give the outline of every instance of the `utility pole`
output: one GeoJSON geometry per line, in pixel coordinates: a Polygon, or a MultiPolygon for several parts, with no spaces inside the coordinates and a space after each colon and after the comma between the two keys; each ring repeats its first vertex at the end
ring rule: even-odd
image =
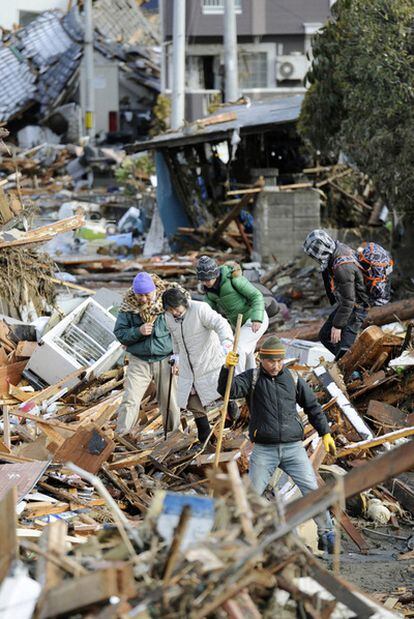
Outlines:
{"type": "Polygon", "coordinates": [[[160,88],[161,94],[164,94],[166,89],[166,59],[165,36],[164,19],[165,15],[164,4],[164,0],[159,0],[159,9],[160,29],[161,39],[160,48],[161,54],[160,59],[161,63],[160,70],[160,88]]]}
{"type": "Polygon", "coordinates": [[[225,102],[236,101],[239,97],[238,74],[237,43],[237,31],[235,7],[235,0],[224,0],[224,48],[225,70],[225,102]]]}
{"type": "Polygon", "coordinates": [[[173,56],[172,79],[172,96],[171,129],[178,129],[184,124],[185,116],[185,22],[186,0],[174,0],[173,5],[173,56]]]}
{"type": "Polygon", "coordinates": [[[92,0],[84,0],[85,29],[84,42],[85,81],[85,98],[84,121],[85,129],[90,139],[90,143],[93,144],[95,139],[95,95],[94,72],[94,49],[93,40],[94,36],[92,6],[92,0]]]}

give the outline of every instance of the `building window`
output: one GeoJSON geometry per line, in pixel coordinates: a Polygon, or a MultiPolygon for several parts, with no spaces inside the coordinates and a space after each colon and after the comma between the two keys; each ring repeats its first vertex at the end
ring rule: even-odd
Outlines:
{"type": "Polygon", "coordinates": [[[267,52],[240,52],[238,58],[239,80],[241,89],[258,88],[266,88],[268,85],[268,69],[267,52]]]}
{"type": "MultiPolygon", "coordinates": [[[[202,0],[202,10],[204,14],[224,14],[224,0],[202,0]]],[[[242,8],[241,4],[242,0],[234,0],[236,13],[242,13],[242,8]]]]}

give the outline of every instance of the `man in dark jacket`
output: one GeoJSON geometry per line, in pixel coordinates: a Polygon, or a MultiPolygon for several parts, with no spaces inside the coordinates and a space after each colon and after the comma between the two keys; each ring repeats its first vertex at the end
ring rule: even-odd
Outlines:
{"type": "Polygon", "coordinates": [[[170,399],[170,411],[168,417],[168,430],[176,429],[179,424],[180,416],[176,393],[177,387],[177,377],[173,376],[170,383],[171,371],[170,358],[172,354],[172,340],[166,325],[162,300],[162,294],[169,287],[157,276],[141,272],[134,278],[132,287],[126,294],[120,308],[114,330],[117,339],[125,346],[129,362],[126,375],[124,396],[118,412],[117,432],[122,435],[131,431],[138,418],[141,401],[150,383],[154,380],[159,407],[165,428],[167,413],[168,393],[171,384],[170,399]]]}
{"type": "MultiPolygon", "coordinates": [[[[250,461],[249,475],[253,486],[259,495],[263,494],[271,478],[278,467],[291,477],[302,493],[306,494],[318,487],[314,470],[303,445],[304,429],[296,405],[300,406],[308,416],[311,423],[322,438],[325,449],[336,454],[335,444],[331,435],[328,422],[315,396],[304,380],[283,367],[285,349],[278,337],[272,336],[266,339],[259,350],[260,368],[245,371],[234,378],[231,388],[230,398],[245,398],[250,411],[249,428],[249,436],[254,445],[250,461]]],[[[318,530],[318,547],[331,553],[334,549],[334,538],[332,521],[328,511],[315,517],[318,530]]],[[[218,392],[223,395],[227,386],[228,366],[237,364],[237,354],[229,352],[219,377],[218,392]]]]}
{"type": "Polygon", "coordinates": [[[316,229],[309,233],[303,245],[305,253],[314,259],[319,263],[322,274],[326,292],[331,305],[335,305],[334,309],[320,330],[319,337],[324,346],[334,354],[337,360],[353,345],[366,317],[369,304],[369,299],[362,272],[354,252],[351,248],[344,244],[334,240],[323,230],[316,229]]]}

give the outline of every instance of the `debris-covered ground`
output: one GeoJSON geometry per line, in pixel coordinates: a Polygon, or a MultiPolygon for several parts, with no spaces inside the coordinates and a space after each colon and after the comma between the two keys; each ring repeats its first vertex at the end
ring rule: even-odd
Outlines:
{"type": "MultiPolygon", "coordinates": [[[[152,387],[142,402],[139,426],[124,438],[115,433],[116,412],[121,400],[124,376],[123,350],[112,333],[123,292],[140,269],[183,284],[196,297],[195,265],[200,249],[147,257],[145,250],[153,222],[154,191],[149,174],[133,168],[134,193],[84,186],[62,166],[77,160],[74,149],[54,149],[56,168],[42,161],[41,151],[16,153],[21,178],[1,163],[4,183],[0,197],[1,251],[0,393],[2,409],[0,456],[1,567],[0,608],[14,617],[18,604],[24,617],[297,617],[394,617],[414,614],[412,591],[414,488],[413,412],[414,372],[411,320],[414,316],[414,300],[407,298],[370,312],[368,327],[337,366],[316,342],[320,323],[327,311],[319,272],[302,259],[286,265],[275,263],[267,268],[246,262],[250,239],[230,223],[216,245],[202,248],[223,263],[230,259],[244,262],[246,276],[263,284],[268,306],[277,301],[280,310],[272,316],[270,329],[286,339],[290,366],[300,372],[314,389],[329,418],[339,453],[336,459],[326,454],[317,434],[304,418],[306,448],[320,479],[320,490],[299,499],[288,478],[275,479],[277,500],[259,499],[250,489],[246,476],[251,446],[247,437],[247,408],[241,400],[242,417],[237,427],[225,428],[218,469],[213,467],[215,446],[198,444],[193,418],[184,412],[182,427],[165,438],[152,387]],[[332,559],[315,551],[315,535],[300,526],[329,505],[341,530],[341,546],[332,559]],[[21,162],[36,155],[32,171],[21,162]]],[[[115,172],[118,154],[107,152],[100,164],[115,172]]],[[[219,406],[208,413],[216,436],[222,412],[219,406]]]]}

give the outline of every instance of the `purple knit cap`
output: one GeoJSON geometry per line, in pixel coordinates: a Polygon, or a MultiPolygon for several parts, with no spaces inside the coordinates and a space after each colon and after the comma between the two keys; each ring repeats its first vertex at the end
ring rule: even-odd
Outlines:
{"type": "Polygon", "coordinates": [[[149,274],[144,272],[140,272],[134,278],[132,287],[135,294],[147,294],[153,292],[156,288],[152,278],[149,274]]]}

